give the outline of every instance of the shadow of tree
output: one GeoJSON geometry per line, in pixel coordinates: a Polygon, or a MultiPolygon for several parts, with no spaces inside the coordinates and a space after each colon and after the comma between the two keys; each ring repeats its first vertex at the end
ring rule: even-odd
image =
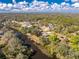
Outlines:
{"type": "Polygon", "coordinates": [[[6,57],[2,51],[0,47],[0,59],[6,59],[6,57]]]}
{"type": "Polygon", "coordinates": [[[36,51],[35,55],[32,56],[31,59],[57,59],[55,55],[53,56],[55,57],[51,58],[43,53],[34,43],[34,42],[29,39],[27,35],[25,35],[17,30],[13,28],[9,28],[13,30],[14,30],[15,33],[18,33],[18,38],[20,38],[24,45],[25,44],[31,45],[31,48],[36,51]]]}

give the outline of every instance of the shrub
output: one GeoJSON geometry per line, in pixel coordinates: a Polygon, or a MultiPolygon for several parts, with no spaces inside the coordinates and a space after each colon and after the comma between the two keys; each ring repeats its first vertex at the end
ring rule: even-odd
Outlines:
{"type": "Polygon", "coordinates": [[[79,51],[79,36],[77,35],[75,36],[71,36],[70,40],[68,41],[72,44],[70,44],[71,48],[72,48],[79,51]]]}
{"type": "Polygon", "coordinates": [[[57,44],[59,41],[59,39],[58,39],[56,34],[52,34],[48,36],[48,39],[52,42],[50,43],[54,43],[57,44]]]}
{"type": "Polygon", "coordinates": [[[9,39],[5,42],[6,44],[2,49],[3,52],[6,57],[6,59],[29,59],[27,58],[31,57],[32,51],[30,50],[32,50],[30,46],[29,49],[27,45],[23,45],[22,40],[16,37],[14,33],[14,32],[9,31],[5,33],[3,37],[4,41],[5,39],[9,39]]]}

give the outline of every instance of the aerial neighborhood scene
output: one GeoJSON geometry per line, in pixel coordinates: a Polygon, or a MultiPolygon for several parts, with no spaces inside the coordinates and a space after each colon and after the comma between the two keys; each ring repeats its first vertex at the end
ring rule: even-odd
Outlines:
{"type": "Polygon", "coordinates": [[[79,0],[0,0],[0,59],[79,59],[79,0]]]}

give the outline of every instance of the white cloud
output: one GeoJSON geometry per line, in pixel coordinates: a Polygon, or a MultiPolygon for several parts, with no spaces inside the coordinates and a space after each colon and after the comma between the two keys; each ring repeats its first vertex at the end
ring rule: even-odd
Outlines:
{"type": "Polygon", "coordinates": [[[79,8],[79,3],[75,3],[71,5],[74,7],[79,8]]]}
{"type": "Polygon", "coordinates": [[[45,9],[49,8],[49,4],[46,2],[41,2],[43,1],[37,2],[39,1],[34,1],[33,3],[32,1],[31,8],[36,8],[45,9]]]}
{"type": "Polygon", "coordinates": [[[51,6],[52,9],[60,9],[60,5],[56,3],[53,3],[51,6]]]}
{"type": "Polygon", "coordinates": [[[71,0],[71,2],[79,2],[79,0],[71,0]]]}
{"type": "Polygon", "coordinates": [[[70,2],[68,1],[75,2],[79,2],[79,0],[63,0],[66,2],[70,2]]]}
{"type": "MultiPolygon", "coordinates": [[[[68,11],[72,12],[69,10],[79,10],[79,3],[76,2],[70,5],[69,3],[63,2],[60,4],[54,3],[50,4],[47,2],[40,1],[36,1],[36,0],[31,3],[25,2],[27,1],[22,1],[17,3],[15,2],[17,1],[13,0],[13,4],[9,3],[8,4],[4,3],[0,3],[0,10],[6,11],[11,12],[52,12],[57,11],[55,12],[60,12],[65,11],[63,12],[68,11]]],[[[76,1],[77,0],[75,0],[75,1],[76,1]]],[[[2,11],[0,11],[0,12],[1,12],[2,11]]]]}
{"type": "Polygon", "coordinates": [[[7,4],[3,3],[0,3],[0,9],[6,9],[7,8],[7,4]]]}
{"type": "Polygon", "coordinates": [[[16,0],[12,0],[13,3],[16,4],[16,0]]]}
{"type": "Polygon", "coordinates": [[[10,3],[6,5],[9,7],[11,7],[14,6],[10,3]]]}
{"type": "Polygon", "coordinates": [[[28,2],[22,1],[24,2],[19,2],[13,5],[14,8],[19,9],[26,8],[28,6],[28,2]]]}
{"type": "Polygon", "coordinates": [[[70,4],[65,2],[62,2],[61,5],[62,9],[64,7],[70,7],[70,4]]]}

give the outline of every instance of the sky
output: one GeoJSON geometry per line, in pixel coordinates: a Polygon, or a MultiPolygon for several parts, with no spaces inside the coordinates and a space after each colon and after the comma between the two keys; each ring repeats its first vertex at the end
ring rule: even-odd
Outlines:
{"type": "Polygon", "coordinates": [[[56,12],[60,12],[63,13],[61,12],[68,13],[79,13],[79,0],[0,0],[0,13],[49,13],[56,12]]]}

